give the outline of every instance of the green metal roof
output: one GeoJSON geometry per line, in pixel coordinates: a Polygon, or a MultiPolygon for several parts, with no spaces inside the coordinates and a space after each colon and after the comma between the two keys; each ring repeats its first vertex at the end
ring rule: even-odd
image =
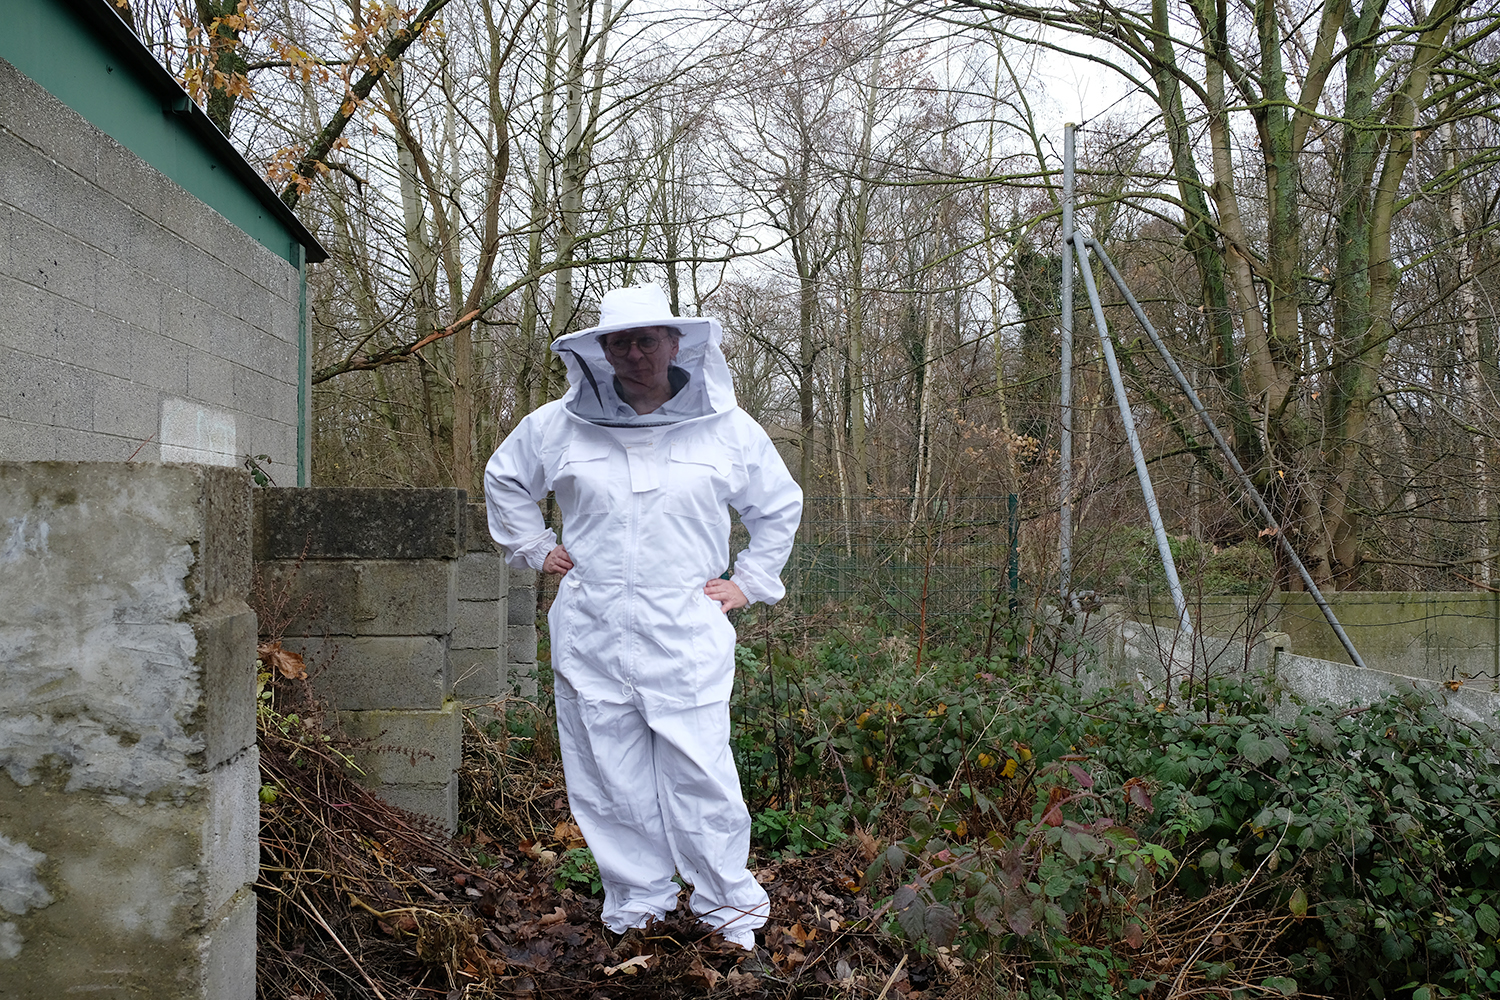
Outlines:
{"type": "Polygon", "coordinates": [[[296,267],[303,247],[308,263],[326,260],[326,251],[123,22],[109,0],[0,0],[0,56],[95,126],[228,219],[261,244],[296,267]]]}

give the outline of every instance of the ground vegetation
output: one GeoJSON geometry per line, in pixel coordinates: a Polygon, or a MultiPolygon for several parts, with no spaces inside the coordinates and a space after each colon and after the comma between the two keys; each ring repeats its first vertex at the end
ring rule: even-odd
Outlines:
{"type": "Polygon", "coordinates": [[[453,841],[361,792],[301,681],[263,671],[262,996],[646,997],[650,996],[1056,998],[1087,997],[1324,997],[1479,998],[1500,989],[1500,738],[1453,721],[1430,696],[1409,690],[1367,705],[1301,705],[1258,676],[1196,677],[1156,704],[1130,689],[1084,682],[1097,653],[1062,640],[1068,633],[1009,618],[972,623],[966,640],[924,650],[905,632],[870,625],[800,645],[784,631],[740,646],[733,743],[754,820],[755,870],[772,895],[772,918],[751,955],[701,934],[683,907],[648,933],[617,939],[598,926],[599,886],[587,848],[569,817],[547,702],[486,705],[469,716],[460,835],[453,841]]]}

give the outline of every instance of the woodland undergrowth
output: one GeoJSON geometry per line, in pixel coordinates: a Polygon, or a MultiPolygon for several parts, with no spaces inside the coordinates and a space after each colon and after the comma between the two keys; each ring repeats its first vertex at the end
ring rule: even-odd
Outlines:
{"type": "Polygon", "coordinates": [[[699,930],[683,907],[640,939],[617,940],[599,927],[600,886],[591,856],[569,815],[547,699],[480,705],[468,714],[458,837],[363,792],[344,743],[314,698],[300,662],[267,641],[261,665],[262,861],[260,896],[260,996],[328,1000],[345,997],[657,997],[661,996],[1050,998],[1289,997],[1476,998],[1500,994],[1500,834],[1495,830],[1500,768],[1496,735],[1455,722],[1429,697],[1410,690],[1364,706],[1296,705],[1262,677],[1223,678],[1183,686],[1166,705],[1124,689],[1088,692],[1053,668],[1054,639],[1018,623],[984,642],[993,655],[918,647],[902,633],[873,626],[813,642],[740,646],[733,744],[752,815],[756,872],[773,897],[773,917],[750,956],[699,930]]]}

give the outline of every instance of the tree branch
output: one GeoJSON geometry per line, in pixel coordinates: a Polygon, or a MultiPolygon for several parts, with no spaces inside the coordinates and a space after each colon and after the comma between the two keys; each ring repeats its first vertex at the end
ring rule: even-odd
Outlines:
{"type": "Polygon", "coordinates": [[[298,162],[280,197],[289,208],[294,208],[319,174],[329,169],[324,159],[341,135],[357,110],[380,80],[422,34],[426,27],[449,0],[429,0],[408,24],[395,32],[376,60],[350,89],[336,112],[298,162]]]}

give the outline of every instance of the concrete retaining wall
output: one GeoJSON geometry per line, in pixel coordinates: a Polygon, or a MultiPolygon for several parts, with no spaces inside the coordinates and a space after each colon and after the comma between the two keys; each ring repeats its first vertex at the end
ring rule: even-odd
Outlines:
{"type": "Polygon", "coordinates": [[[301,312],[299,271],[96,128],[4,60],[0,60],[0,434],[0,461],[170,461],[239,466],[244,455],[270,455],[265,467],[280,485],[297,485],[299,327],[301,312]]]}
{"type": "MultiPolygon", "coordinates": [[[[1500,695],[1483,683],[1460,683],[1415,673],[1371,667],[1360,668],[1348,663],[1292,652],[1292,637],[1280,632],[1263,632],[1248,638],[1227,639],[1199,633],[1189,641],[1177,629],[1136,621],[1116,609],[1090,619],[1082,631],[1088,646],[1100,654],[1092,659],[1103,667],[1082,677],[1085,685],[1096,688],[1122,683],[1141,689],[1153,700],[1171,702],[1185,679],[1256,674],[1268,676],[1279,689],[1305,702],[1347,706],[1368,704],[1394,693],[1415,688],[1433,696],[1453,716],[1474,724],[1500,726],[1500,695]]],[[[1293,701],[1282,703],[1289,715],[1296,711],[1293,701]]],[[[1363,658],[1370,655],[1357,645],[1363,658]]]]}
{"type": "MultiPolygon", "coordinates": [[[[1396,674],[1440,682],[1462,680],[1469,687],[1500,692],[1500,594],[1465,592],[1346,592],[1324,595],[1368,667],[1396,674]]],[[[1246,635],[1268,630],[1286,634],[1289,648],[1298,654],[1345,664],[1352,662],[1309,594],[1279,592],[1266,601],[1245,597],[1205,597],[1193,600],[1191,610],[1196,629],[1211,634],[1242,639],[1246,635]]],[[[1138,616],[1161,626],[1176,623],[1170,601],[1155,601],[1138,616]]]]}
{"type": "Polygon", "coordinates": [[[258,863],[258,760],[255,745],[255,618],[245,601],[249,583],[250,482],[245,472],[199,466],[39,463],[0,465],[0,922],[0,997],[90,996],[251,1000],[255,995],[255,883],[258,863]]]}
{"type": "MultiPolygon", "coordinates": [[[[315,691],[335,709],[346,734],[366,742],[354,755],[369,784],[391,803],[435,818],[451,831],[456,825],[463,706],[494,703],[511,690],[509,649],[514,648],[508,572],[486,530],[481,506],[468,504],[461,490],[282,489],[256,491],[255,557],[260,589],[286,610],[284,620],[264,623],[269,632],[306,656],[315,691]]],[[[522,682],[535,677],[534,591],[518,590],[515,614],[526,616],[531,645],[514,670],[522,682]]]]}

